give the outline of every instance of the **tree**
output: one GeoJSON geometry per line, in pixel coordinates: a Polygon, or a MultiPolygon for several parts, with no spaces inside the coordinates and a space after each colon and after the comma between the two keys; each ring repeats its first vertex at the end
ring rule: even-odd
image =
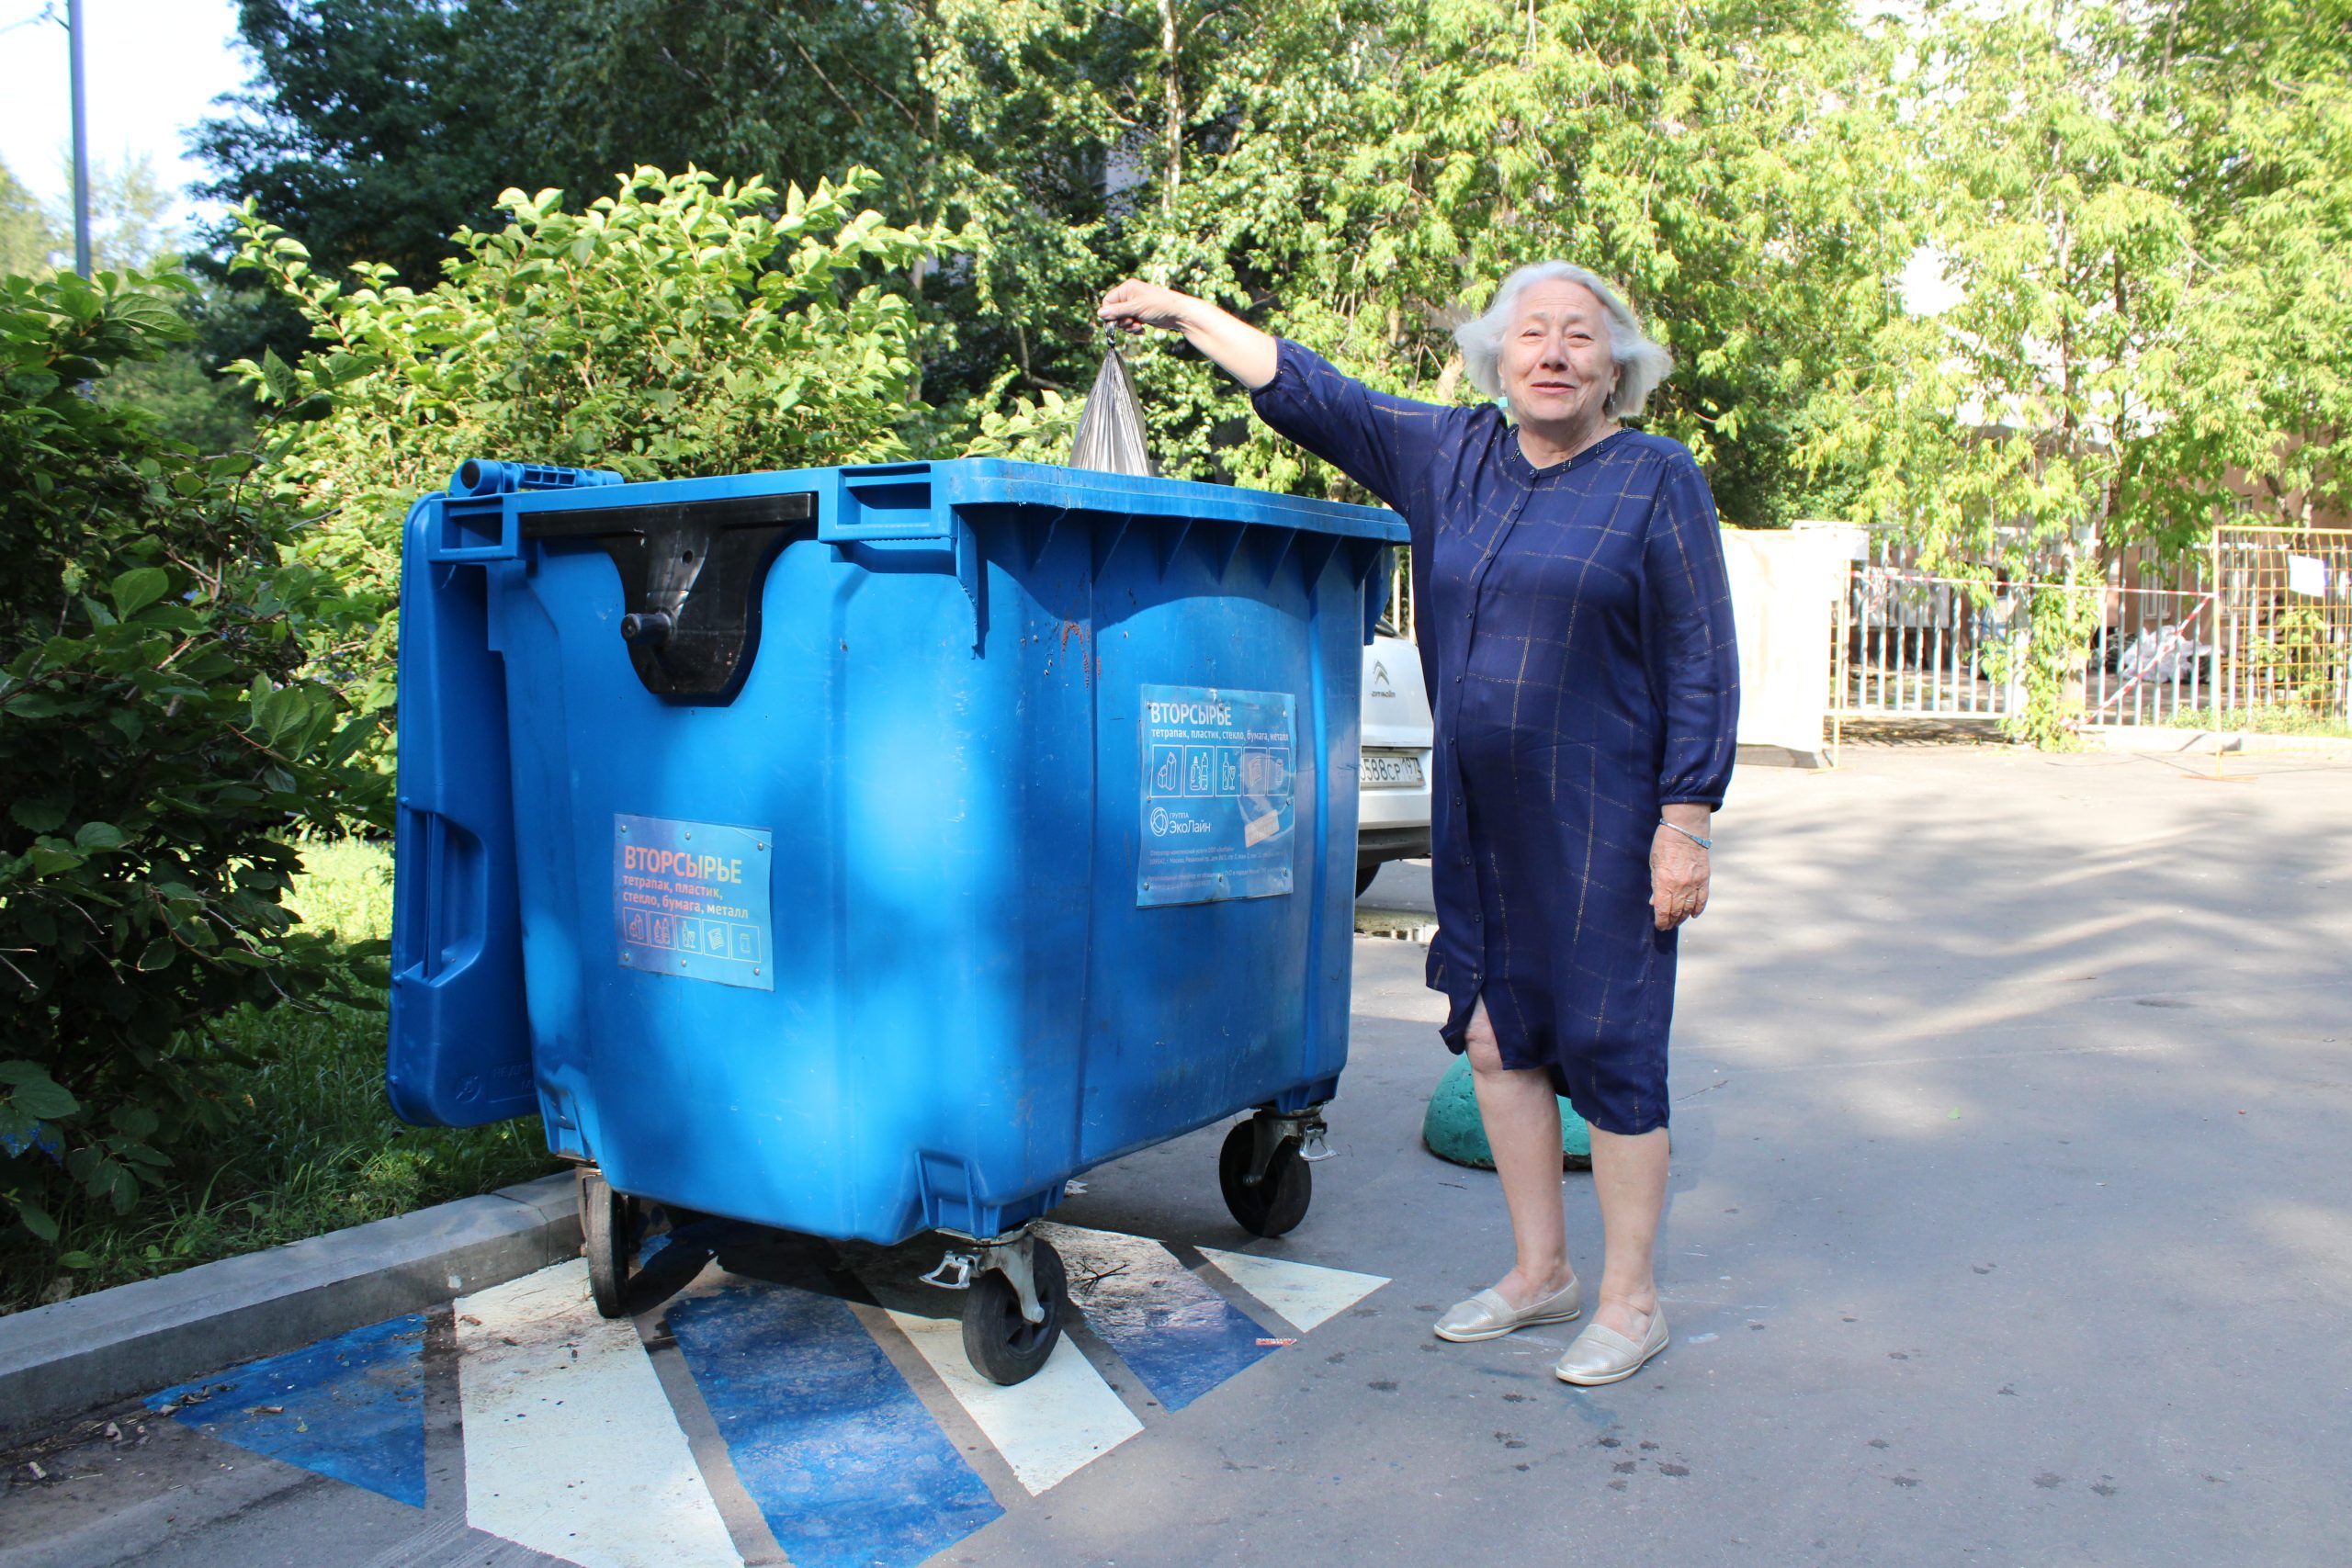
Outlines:
{"type": "Polygon", "coordinates": [[[552,129],[534,125],[533,74],[561,38],[533,38],[531,8],[485,0],[241,0],[238,29],[255,63],[255,79],[231,105],[237,113],[202,122],[193,137],[197,152],[221,173],[201,194],[236,206],[250,203],[269,220],[300,228],[322,265],[336,271],[356,261],[390,265],[403,283],[429,287],[457,227],[491,220],[502,187],[537,180],[552,129]]]}
{"type": "MultiPolygon", "coordinates": [[[[1146,35],[1080,0],[935,0],[878,6],[830,0],[689,8],[647,0],[245,0],[240,22],[258,71],[234,114],[205,123],[198,145],[221,176],[207,189],[295,235],[331,275],[358,262],[389,265],[401,284],[430,288],[458,229],[492,223],[498,192],[508,187],[597,192],[637,166],[718,168],[780,188],[850,166],[872,167],[898,211],[926,221],[978,225],[985,240],[952,274],[923,269],[910,283],[926,321],[925,390],[944,410],[941,440],[955,439],[1011,383],[1034,392],[1068,386],[1081,355],[1048,363],[1034,346],[1035,293],[1049,290],[1062,310],[1103,281],[1087,241],[1101,204],[1102,81],[1122,77],[1120,52],[1146,35]]],[[[284,321],[266,322],[268,346],[291,359],[301,335],[284,321]]]]}
{"type": "Polygon", "coordinates": [[[2146,517],[2148,533],[2184,543],[2213,520],[2248,517],[2289,527],[2310,526],[2318,513],[2352,512],[2352,7],[2335,0],[2315,6],[2259,0],[2177,0],[2118,39],[2118,52],[2156,93],[2170,177],[2194,239],[2177,343],[2164,367],[2181,395],[2177,416],[2159,422],[2133,445],[2122,477],[2125,510],[2146,517]]]}
{"type": "MultiPolygon", "coordinates": [[[[1698,452],[1728,516],[1773,524],[1810,504],[1795,442],[1813,414],[1813,388],[1885,310],[1915,231],[1900,184],[1877,177],[1894,160],[1893,38],[1850,28],[1840,6],[1803,4],[1550,6],[1444,0],[1390,6],[1328,0],[1324,4],[1178,8],[1207,74],[1183,85],[1183,136],[1164,145],[1157,202],[1140,206],[1123,236],[1154,276],[1235,299],[1381,386],[1422,396],[1464,396],[1446,327],[1479,307],[1511,266],[1549,256],[1571,257],[1621,281],[1681,363],[1647,422],[1698,452]]],[[[1182,461],[1199,463],[1229,436],[1206,378],[1174,374],[1148,356],[1141,376],[1182,428],[1167,431],[1182,461]]],[[[1255,434],[1245,455],[1219,453],[1218,465],[1262,483],[1299,483],[1297,459],[1255,434]]]]}
{"type": "Polygon", "coordinates": [[[4,163],[0,161],[0,276],[48,276],[51,273],[54,241],[39,203],[4,163]]]}
{"type": "MultiPolygon", "coordinates": [[[[156,342],[155,350],[118,360],[95,389],[112,404],[138,406],[147,413],[157,434],[209,453],[229,453],[248,445],[255,427],[251,399],[217,375],[217,362],[193,339],[156,342]]],[[[94,269],[119,273],[175,274],[181,264],[179,232],[168,218],[170,197],[156,177],[152,160],[142,156],[93,167],[91,197],[94,269]]],[[[45,209],[0,164],[0,274],[50,279],[72,249],[72,210],[60,202],[45,209]]],[[[185,276],[175,276],[175,286],[150,291],[201,330],[232,304],[220,287],[190,287],[185,276]]]]}
{"type": "MultiPolygon", "coordinates": [[[[1855,28],[1830,0],[1615,0],[1605,7],[1519,0],[909,0],[684,7],[647,0],[248,1],[242,16],[261,70],[241,118],[207,128],[223,193],[247,196],[331,273],[349,260],[381,262],[420,289],[449,250],[437,236],[476,216],[500,184],[600,189],[611,172],[647,161],[803,182],[851,160],[874,169],[898,211],[976,236],[953,266],[917,268],[908,290],[924,325],[915,446],[956,451],[989,419],[1058,429],[1049,393],[1075,395],[1100,349],[1091,303],[1116,276],[1136,270],[1225,295],[1398,390],[1456,397],[1443,323],[1519,262],[1567,253],[1624,280],[1684,359],[1652,423],[1699,449],[1732,516],[1766,523],[1811,507],[1823,484],[1794,462],[1820,374],[1887,308],[1912,224],[1877,172],[1893,167],[1892,38],[1855,28]]],[[[1228,389],[1180,352],[1141,356],[1159,449],[1172,471],[1322,488],[1332,481],[1247,429],[1228,389]]]]}
{"type": "MultiPolygon", "coordinates": [[[[90,240],[93,271],[159,273],[177,271],[183,254],[183,235],[170,215],[172,197],[158,178],[152,156],[137,153],[116,163],[94,159],[89,170],[90,240]]],[[[69,197],[62,197],[46,209],[46,222],[61,251],[71,249],[74,218],[69,197]]]]}
{"type": "MultiPolygon", "coordinates": [[[[152,159],[141,154],[113,164],[98,160],[90,170],[93,270],[165,272],[175,269],[179,257],[179,234],[167,217],[170,198],[157,179],[152,159]]],[[[44,206],[0,163],[0,274],[47,278],[72,258],[74,215],[69,200],[62,198],[44,206]]]]}
{"type": "MultiPolygon", "coordinates": [[[[173,276],[175,286],[155,292],[196,329],[191,338],[165,344],[160,353],[125,358],[97,386],[97,394],[112,403],[141,408],[160,435],[212,455],[234,452],[249,446],[255,431],[257,409],[248,393],[220,374],[221,361],[207,348],[205,338],[235,306],[228,289],[211,280],[183,288],[183,235],[171,216],[172,196],[158,179],[152,158],[140,154],[114,164],[98,160],[91,170],[91,245],[94,271],[173,276]]],[[[51,234],[70,234],[73,214],[62,202],[50,208],[46,220],[51,234]]]]}
{"type": "Polygon", "coordinates": [[[2249,479],[2284,523],[2346,494],[2341,452],[2352,420],[2352,109],[2344,28],[2312,28],[2303,10],[2185,2],[2164,12],[2076,3],[1938,14],[1921,41],[1917,162],[1935,201],[1930,231],[1960,291],[1958,304],[1932,319],[1889,317],[1863,354],[1832,378],[1838,417],[1820,423],[1808,449],[1815,464],[1855,476],[1861,510],[1922,542],[1929,564],[1996,565],[2021,584],[2025,638],[2011,645],[2030,701],[2012,727],[2029,739],[2054,739],[2075,720],[2086,642],[2101,619],[2102,561],[2127,542],[2185,547],[2216,517],[2244,511],[2249,479]]]}

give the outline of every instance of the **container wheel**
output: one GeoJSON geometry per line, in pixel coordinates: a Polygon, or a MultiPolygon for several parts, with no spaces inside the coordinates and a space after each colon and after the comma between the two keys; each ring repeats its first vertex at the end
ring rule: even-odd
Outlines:
{"type": "Polygon", "coordinates": [[[1311,1165],[1300,1157],[1300,1143],[1295,1137],[1284,1137],[1277,1144],[1262,1175],[1252,1181],[1250,1172],[1258,1135],[1254,1120],[1236,1123],[1224,1144],[1219,1159],[1219,1180],[1225,1201],[1237,1222],[1255,1235],[1272,1237],[1286,1234],[1303,1220],[1312,1198],[1311,1165]]]}
{"type": "Polygon", "coordinates": [[[1030,1324],[1023,1317],[1015,1288],[1002,1271],[991,1269],[974,1279],[966,1298],[962,1326],[967,1357],[975,1369],[998,1384],[1010,1385],[1024,1382],[1043,1367],[1060,1337],[1068,1306],[1065,1268],[1056,1250],[1043,1238],[1032,1238],[1032,1267],[1035,1290],[1045,1316],[1039,1324],[1030,1324]]]}
{"type": "Polygon", "coordinates": [[[582,1251],[587,1260],[592,1296],[601,1316],[616,1319],[628,1314],[625,1301],[630,1259],[635,1251],[635,1200],[614,1190],[599,1170],[586,1167],[579,1172],[580,1215],[582,1235],[582,1251]]]}

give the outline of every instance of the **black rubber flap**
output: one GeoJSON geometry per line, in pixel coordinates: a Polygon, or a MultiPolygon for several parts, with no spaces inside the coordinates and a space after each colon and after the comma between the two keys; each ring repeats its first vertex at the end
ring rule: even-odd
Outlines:
{"type": "Polygon", "coordinates": [[[674,700],[721,705],[732,699],[756,654],[762,592],[768,568],[787,543],[815,535],[813,498],[808,492],[709,499],[691,502],[526,513],[519,522],[524,538],[602,547],[621,574],[625,611],[617,633],[626,640],[633,668],[649,691],[674,700]]]}

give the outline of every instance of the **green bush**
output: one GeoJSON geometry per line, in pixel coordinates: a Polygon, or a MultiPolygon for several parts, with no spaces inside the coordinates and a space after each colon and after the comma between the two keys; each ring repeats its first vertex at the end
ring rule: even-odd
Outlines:
{"type": "Polygon", "coordinates": [[[349,656],[368,676],[363,705],[390,704],[401,522],[408,506],[471,457],[614,469],[636,479],[886,459],[902,455],[918,371],[915,314],[906,297],[884,282],[960,238],[938,226],[895,228],[855,198],[876,177],[862,169],[809,191],[641,168],[583,211],[565,211],[560,191],[503,193],[509,224],[495,231],[458,231],[445,279],[427,292],[394,285],[390,267],[362,265],[345,281],[315,272],[301,243],[244,211],[237,268],[257,271],[310,321],[319,348],[291,367],[271,355],[234,366],[267,405],[326,411],[297,429],[274,479],[334,512],[310,556],[381,609],[372,643],[349,656]]]}
{"type": "Polygon", "coordinates": [[[0,493],[7,547],[0,553],[0,1250],[31,1237],[69,1249],[75,1215],[96,1206],[123,1213],[168,1179],[175,1148],[227,1129],[232,1115],[220,1072],[232,1057],[207,1037],[209,1024],[238,1006],[335,991],[346,973],[345,951],[326,932],[299,931],[280,899],[298,863],[286,835],[377,807],[376,781],[348,761],[367,735],[335,685],[305,671],[353,607],[327,576],[291,557],[303,519],[255,479],[253,453],[207,458],[158,434],[148,417],[98,395],[120,366],[154,359],[190,330],[160,289],[188,288],[184,277],[104,274],[0,283],[0,493]]]}
{"type": "MultiPolygon", "coordinates": [[[[558,1168],[537,1117],[466,1129],[409,1127],[395,1119],[383,1090],[383,1004],[379,992],[360,1005],[244,1007],[214,1021],[211,1036],[250,1060],[232,1077],[237,1134],[181,1150],[167,1189],[122,1217],[101,1211],[77,1216],[71,1252],[37,1245],[28,1235],[0,1246],[0,1313],[17,1310],[495,1190],[558,1168]]],[[[387,936],[390,929],[391,855],[386,843],[348,839],[301,842],[302,869],[284,901],[303,925],[361,941],[387,936]]]]}

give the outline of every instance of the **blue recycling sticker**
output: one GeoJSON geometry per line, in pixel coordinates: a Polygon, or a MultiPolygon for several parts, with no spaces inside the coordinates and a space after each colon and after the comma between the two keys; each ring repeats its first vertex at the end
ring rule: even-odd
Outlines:
{"type": "Polygon", "coordinates": [[[1137,861],[1137,906],[1181,905],[1288,894],[1293,888],[1295,837],[1294,777],[1295,698],[1290,694],[1145,684],[1141,690],[1141,815],[1137,861]]]}
{"type": "Polygon", "coordinates": [[[616,813],[615,819],[615,908],[619,964],[623,967],[761,990],[775,988],[772,946],[771,831],[616,813]]]}

